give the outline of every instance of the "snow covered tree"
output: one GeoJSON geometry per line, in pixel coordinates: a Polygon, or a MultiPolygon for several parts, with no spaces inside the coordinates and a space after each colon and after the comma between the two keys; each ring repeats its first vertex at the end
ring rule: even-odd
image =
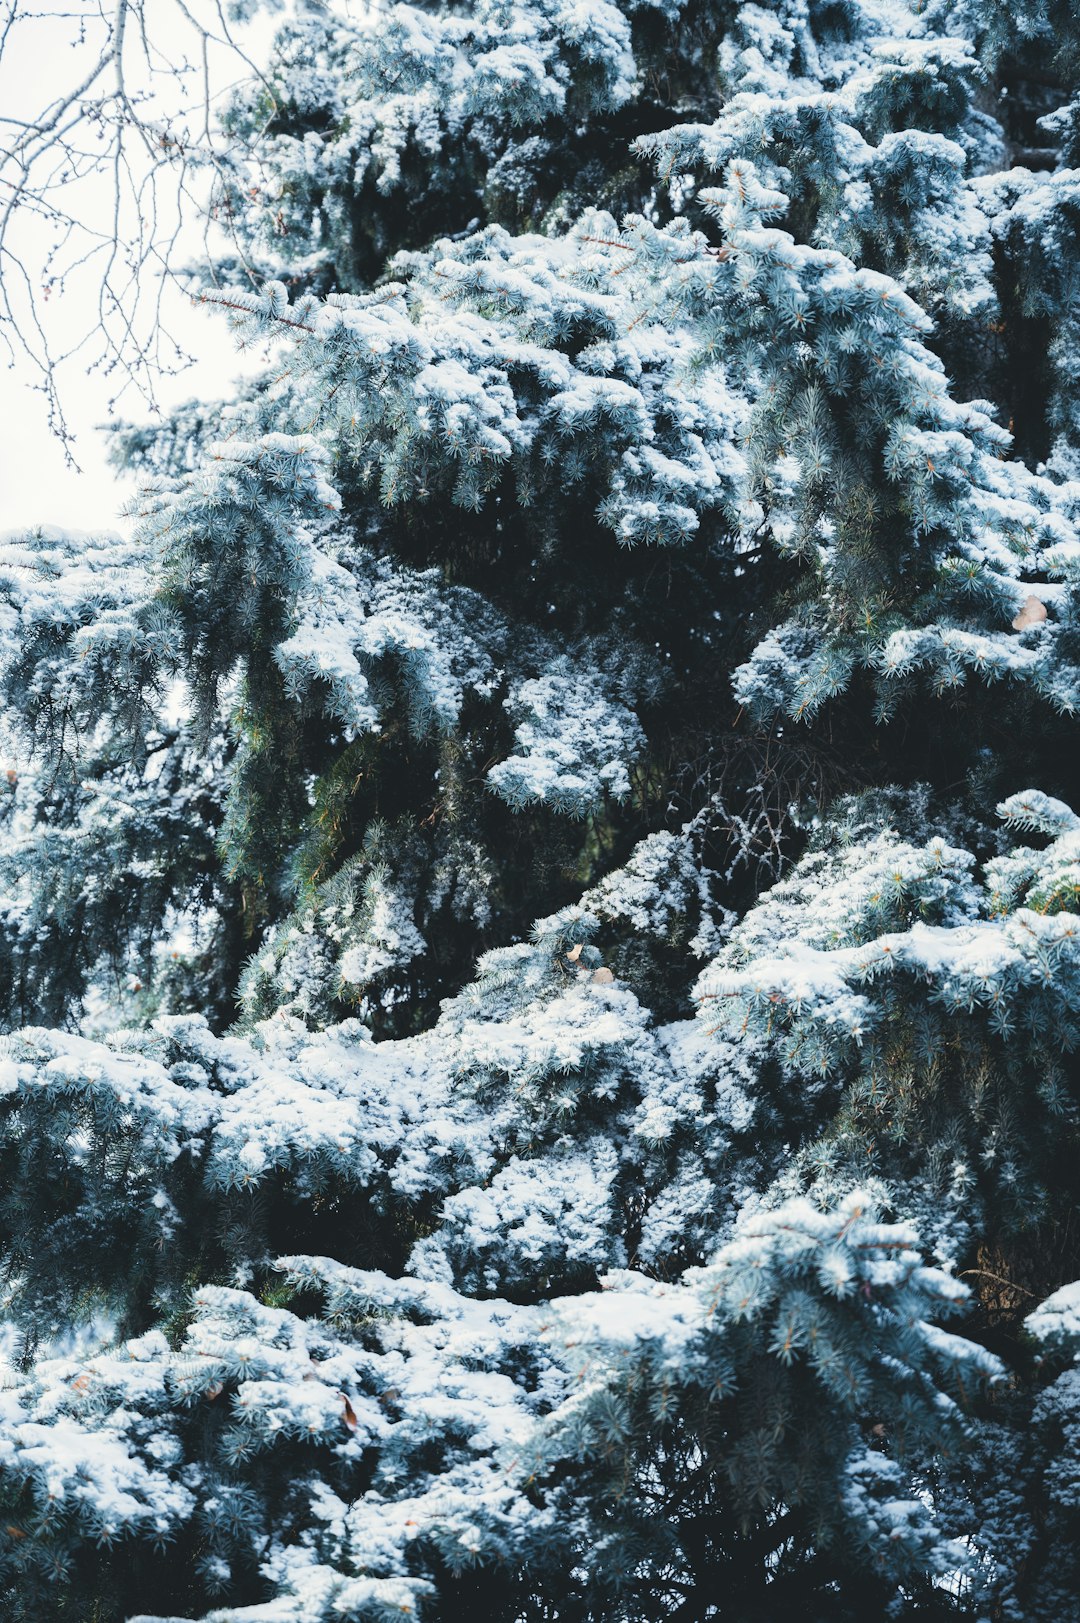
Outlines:
{"type": "Polygon", "coordinates": [[[296,7],[257,90],[236,93],[214,202],[238,249],[201,293],[209,315],[268,358],[232,401],[117,431],[114,454],[144,477],[130,536],[83,538],[45,529],[0,544],[7,839],[0,857],[4,1032],[0,1042],[0,1248],[6,1363],[0,1398],[0,1589],[8,1617],[28,1623],[301,1623],[474,1614],[497,1623],[762,1623],[800,1605],[819,1621],[1077,1617],[1075,1566],[1080,978],[1080,474],[1076,462],[1076,105],[1038,99],[1071,65],[1031,67],[1057,12],[1035,10],[1018,33],[991,4],[478,2],[472,6],[296,7]],[[1047,142],[1037,170],[1010,162],[1032,110],[1047,142]]]}

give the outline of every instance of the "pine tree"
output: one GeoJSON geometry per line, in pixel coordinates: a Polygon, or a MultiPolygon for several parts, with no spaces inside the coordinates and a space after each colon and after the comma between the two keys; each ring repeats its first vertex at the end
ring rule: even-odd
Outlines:
{"type": "Polygon", "coordinates": [[[230,130],[262,139],[219,175],[214,204],[236,247],[202,295],[209,316],[270,360],[228,403],[117,431],[113,455],[143,479],[131,536],[85,538],[44,529],[0,543],[3,727],[19,754],[3,803],[0,1233],[7,1366],[0,1404],[0,1587],[6,1616],[29,1623],[297,1623],[475,1615],[503,1623],[763,1623],[800,1606],[821,1623],[944,1617],[1077,1620],[1080,956],[1080,475],[1077,464],[1076,20],[1056,5],[1013,19],[991,3],[704,5],[478,1],[359,15],[309,4],[282,25],[264,81],[233,99],[230,130]]]}

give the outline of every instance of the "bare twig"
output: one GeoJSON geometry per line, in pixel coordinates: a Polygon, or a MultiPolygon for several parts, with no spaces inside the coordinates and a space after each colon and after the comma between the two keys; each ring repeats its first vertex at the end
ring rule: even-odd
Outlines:
{"type": "MultiPolygon", "coordinates": [[[[260,83],[267,94],[268,121],[277,109],[272,88],[228,26],[219,0],[156,0],[151,12],[146,0],[86,0],[69,12],[26,0],[0,2],[0,238],[0,338],[10,361],[29,360],[46,398],[49,423],[71,460],[71,436],[62,401],[62,372],[75,358],[116,378],[114,401],[134,385],[152,406],[156,379],[189,361],[163,322],[163,292],[181,273],[181,261],[198,248],[213,262],[210,198],[215,185],[223,190],[231,163],[249,153],[259,134],[245,138],[243,154],[214,117],[214,105],[227,80],[260,83]],[[78,63],[70,82],[37,109],[17,106],[21,64],[32,56],[78,63]],[[92,318],[73,334],[53,312],[68,284],[84,286],[93,278],[92,318]],[[201,221],[201,238],[191,238],[192,223],[201,221]]],[[[246,265],[239,243],[227,242],[232,255],[246,265]]]]}

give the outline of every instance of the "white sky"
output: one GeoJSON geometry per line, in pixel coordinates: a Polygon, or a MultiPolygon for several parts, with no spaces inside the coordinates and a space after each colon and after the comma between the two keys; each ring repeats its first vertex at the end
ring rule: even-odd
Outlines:
{"type": "MultiPolygon", "coordinates": [[[[95,432],[95,426],[107,419],[111,385],[98,374],[73,373],[64,390],[66,408],[75,434],[74,448],[81,471],[67,467],[61,445],[48,429],[45,404],[29,364],[24,362],[2,373],[4,431],[0,437],[0,533],[42,523],[89,531],[127,529],[119,511],[130,498],[134,487],[106,463],[103,437],[95,432]]],[[[225,332],[224,320],[205,309],[183,311],[172,319],[181,341],[200,359],[177,379],[164,380],[157,391],[164,406],[194,397],[209,400],[225,395],[239,367],[225,332]]],[[[144,420],[149,416],[144,403],[134,396],[116,414],[144,420]]]]}
{"type": "MultiPolygon", "coordinates": [[[[117,382],[93,367],[94,349],[89,347],[66,364],[60,375],[64,410],[74,437],[73,449],[81,471],[67,467],[62,446],[50,432],[39,375],[26,357],[0,358],[0,533],[44,522],[84,530],[125,528],[119,513],[133,491],[105,462],[104,440],[94,429],[107,418],[117,382]]],[[[79,81],[102,46],[99,0],[19,0],[17,16],[0,63],[0,110],[11,116],[34,120],[50,102],[79,81]]],[[[228,394],[233,378],[246,368],[236,353],[222,315],[195,305],[175,286],[167,286],[162,309],[170,332],[197,361],[175,377],[156,380],[155,391],[162,408],[192,397],[210,401],[228,394]]],[[[97,287],[92,264],[68,278],[64,290],[39,306],[53,342],[63,347],[78,339],[94,322],[97,287]]],[[[195,35],[174,0],[147,0],[147,19],[155,46],[175,61],[191,56],[195,35]]],[[[151,87],[167,118],[192,120],[202,96],[198,76],[177,77],[159,73],[151,87]]],[[[97,226],[111,217],[112,193],[108,182],[96,176],[65,189],[73,212],[97,226]]],[[[20,229],[19,244],[28,267],[39,274],[49,239],[28,219],[20,229]]],[[[257,61],[264,61],[275,19],[264,19],[242,33],[246,47],[257,61]]],[[[215,90],[246,71],[222,49],[209,57],[215,90]]],[[[113,414],[126,419],[150,420],[148,403],[130,388],[113,414]]],[[[213,17],[214,0],[188,0],[189,9],[200,18],[213,17]]],[[[198,256],[202,230],[192,229],[189,249],[179,255],[180,262],[198,256]]],[[[133,79],[139,73],[140,51],[125,49],[133,79]]]]}

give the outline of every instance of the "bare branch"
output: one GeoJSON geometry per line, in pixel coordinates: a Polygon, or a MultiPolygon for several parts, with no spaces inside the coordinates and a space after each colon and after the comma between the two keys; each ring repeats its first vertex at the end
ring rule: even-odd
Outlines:
{"type": "Polygon", "coordinates": [[[145,0],[106,0],[73,12],[9,0],[0,19],[0,224],[0,341],[11,361],[20,356],[30,361],[46,399],[49,423],[72,462],[70,432],[62,401],[62,370],[75,359],[116,379],[112,403],[134,387],[153,408],[156,379],[189,363],[162,323],[162,299],[169,282],[183,286],[183,264],[199,251],[212,264],[216,255],[212,229],[225,233],[219,245],[245,266],[241,244],[229,239],[229,218],[212,221],[211,191],[224,185],[237,143],[215,117],[215,103],[238,84],[259,82],[269,96],[269,119],[277,109],[270,85],[228,26],[219,0],[156,0],[149,25],[145,0]],[[45,106],[21,105],[20,85],[33,79],[19,66],[31,58],[57,62],[57,81],[67,61],[77,62],[70,85],[49,85],[45,106]],[[66,286],[76,278],[81,289],[92,276],[97,292],[91,329],[73,332],[59,305],[66,286]]]}

